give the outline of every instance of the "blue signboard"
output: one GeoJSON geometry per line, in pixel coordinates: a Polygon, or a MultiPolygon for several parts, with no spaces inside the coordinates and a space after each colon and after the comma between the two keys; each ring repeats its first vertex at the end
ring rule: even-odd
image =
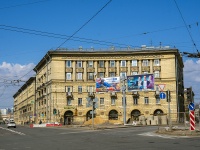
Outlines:
{"type": "Polygon", "coordinates": [[[190,103],[188,106],[189,110],[192,111],[196,108],[194,108],[194,103],[190,103]]]}
{"type": "Polygon", "coordinates": [[[160,94],[160,99],[165,99],[166,98],[166,94],[162,92],[160,94]]]}

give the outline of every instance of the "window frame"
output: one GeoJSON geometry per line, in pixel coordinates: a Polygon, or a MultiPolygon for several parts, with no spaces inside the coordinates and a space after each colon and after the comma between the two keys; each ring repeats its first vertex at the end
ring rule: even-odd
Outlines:
{"type": "Polygon", "coordinates": [[[82,61],[77,61],[77,68],[82,68],[82,61]]]}
{"type": "Polygon", "coordinates": [[[144,104],[149,104],[149,97],[144,97],[144,104]]]}
{"type": "Polygon", "coordinates": [[[149,60],[147,59],[143,60],[142,61],[142,66],[149,66],[149,60]]]}
{"type": "Polygon", "coordinates": [[[115,67],[115,60],[110,60],[110,67],[115,67]]]}
{"type": "Polygon", "coordinates": [[[70,72],[66,72],[66,80],[71,80],[72,78],[72,73],[70,72]]]}
{"type": "Polygon", "coordinates": [[[138,66],[138,61],[136,60],[132,60],[131,66],[134,67],[134,66],[138,66]]]}
{"type": "Polygon", "coordinates": [[[121,60],[120,65],[122,67],[126,67],[126,60],[121,60]]]}
{"type": "Polygon", "coordinates": [[[72,61],[70,60],[66,60],[66,68],[71,68],[72,66],[72,61]]]}

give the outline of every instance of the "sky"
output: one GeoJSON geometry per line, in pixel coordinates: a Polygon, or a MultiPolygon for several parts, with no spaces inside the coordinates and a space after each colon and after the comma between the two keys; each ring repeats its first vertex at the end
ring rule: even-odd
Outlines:
{"type": "MultiPolygon", "coordinates": [[[[81,46],[85,49],[93,48],[98,49],[107,49],[113,46],[116,48],[135,47],[141,47],[141,45],[152,46],[165,46],[176,47],[181,52],[197,53],[198,48],[200,52],[200,8],[200,0],[16,0],[0,0],[0,108],[9,108],[13,107],[13,96],[19,89],[30,77],[35,75],[33,69],[46,53],[49,50],[60,48],[77,49],[81,46]]],[[[183,56],[184,66],[184,88],[192,86],[195,96],[195,103],[200,103],[200,59],[196,58],[191,58],[183,56]]]]}

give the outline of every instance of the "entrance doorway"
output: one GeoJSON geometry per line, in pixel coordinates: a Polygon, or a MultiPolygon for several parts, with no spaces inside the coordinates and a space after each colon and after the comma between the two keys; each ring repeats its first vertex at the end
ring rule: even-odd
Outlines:
{"type": "Polygon", "coordinates": [[[73,112],[71,111],[66,111],[64,115],[64,125],[71,125],[73,122],[73,112]]]}
{"type": "Polygon", "coordinates": [[[139,119],[140,114],[141,116],[141,112],[138,110],[136,109],[132,111],[131,114],[131,119],[135,121],[138,121],[139,119]]]}

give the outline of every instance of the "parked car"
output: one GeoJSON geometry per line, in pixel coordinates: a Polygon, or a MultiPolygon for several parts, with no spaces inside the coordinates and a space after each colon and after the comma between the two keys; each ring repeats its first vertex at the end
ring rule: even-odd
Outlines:
{"type": "Polygon", "coordinates": [[[16,125],[14,121],[10,121],[9,123],[8,121],[7,128],[13,127],[16,128],[16,125]]]}

